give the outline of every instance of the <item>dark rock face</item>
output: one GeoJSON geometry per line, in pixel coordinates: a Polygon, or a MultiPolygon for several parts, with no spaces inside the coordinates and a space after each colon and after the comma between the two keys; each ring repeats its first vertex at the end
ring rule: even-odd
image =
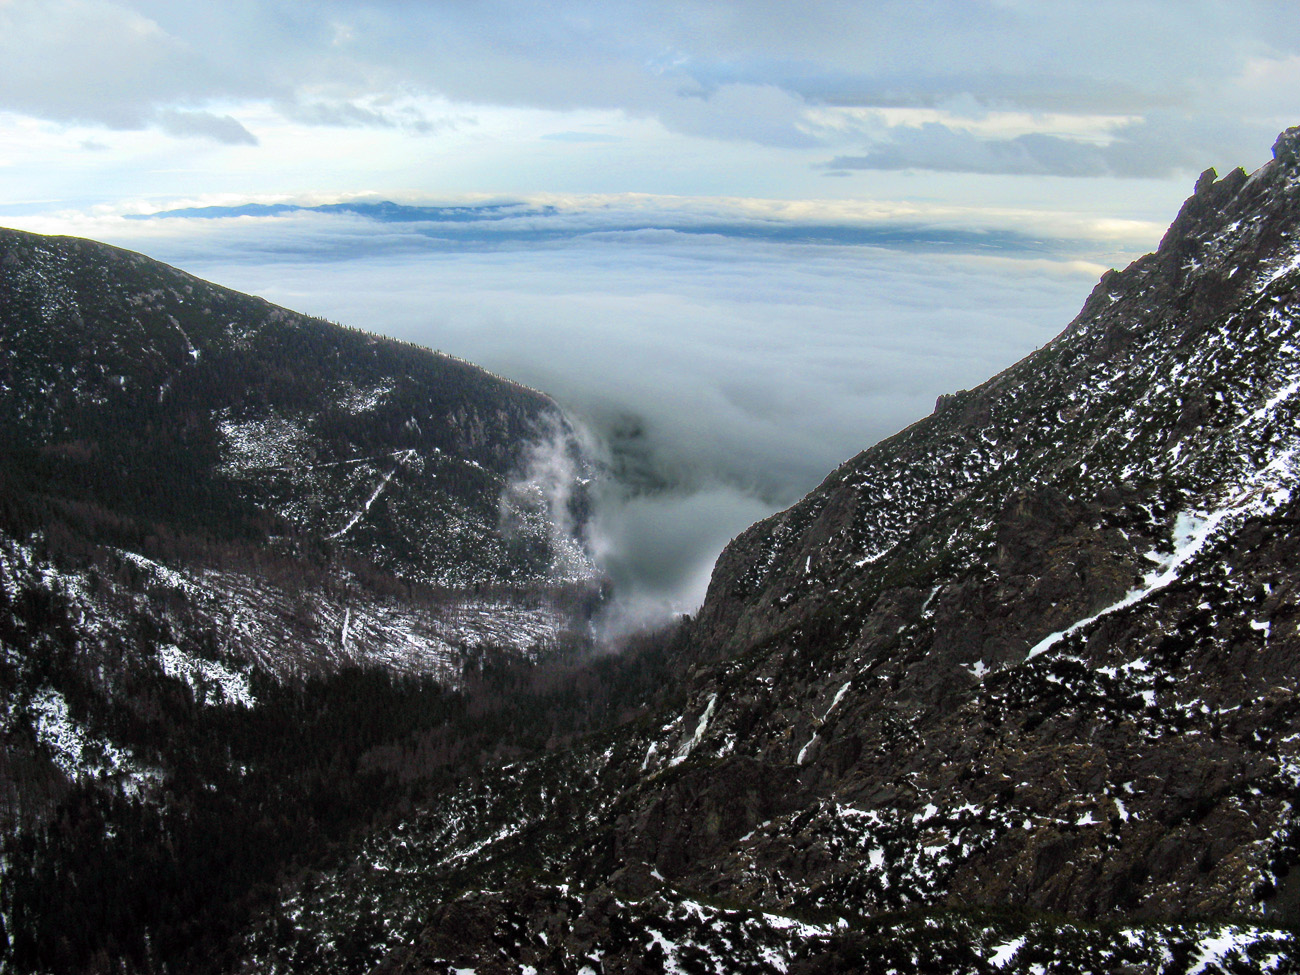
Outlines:
{"type": "MultiPolygon", "coordinates": [[[[799,506],[749,530],[722,556],[695,633],[719,657],[759,658],[772,687],[806,686],[811,715],[767,719],[760,754],[800,765],[820,834],[834,837],[842,808],[939,824],[921,849],[951,848],[924,877],[898,878],[913,897],[950,904],[1016,905],[1083,918],[1261,914],[1293,853],[1294,741],[1297,632],[1277,617],[1296,587],[1294,549],[1300,263],[1293,242],[1300,216],[1300,175],[1284,134],[1276,160],[1254,175],[1205,173],[1156,253],[1104,278],[1079,316],[1055,342],[932,416],[847,463],[799,506]],[[827,761],[826,745],[847,735],[867,745],[846,769],[827,761]],[[828,700],[847,685],[828,733],[828,700]]],[[[785,905],[889,907],[897,882],[880,887],[837,878],[833,855],[789,864],[786,829],[761,844],[747,842],[750,875],[779,872],[796,889],[785,905]]],[[[855,841],[861,848],[899,834],[891,826],[855,841]]],[[[774,887],[746,880],[745,894],[770,897],[774,887]]],[[[710,734],[724,736],[729,718],[722,711],[710,734]]]]}
{"type": "Polygon", "coordinates": [[[1279,136],[1272,149],[1273,157],[1284,165],[1294,165],[1297,160],[1297,155],[1300,151],[1300,126],[1285,129],[1279,136]]]}
{"type": "MultiPolygon", "coordinates": [[[[312,902],[328,939],[351,923],[329,905],[362,895],[392,911],[386,965],[393,971],[447,971],[454,962],[437,918],[468,910],[494,930],[457,946],[476,965],[541,965],[527,933],[556,924],[547,971],[640,971],[650,943],[675,964],[708,966],[711,938],[726,930],[734,965],[747,970],[978,971],[1294,971],[1292,936],[1269,925],[1298,922],[1292,869],[1300,858],[1300,609],[1300,161],[1291,129],[1258,173],[1203,174],[1156,253],[1105,276],[1059,338],[977,389],[942,398],[934,414],[845,463],[804,501],[742,533],[719,558],[705,604],[688,630],[686,703],[564,758],[511,768],[431,808],[390,836],[373,836],[358,860],[393,866],[420,850],[419,889],[387,872],[358,883],[334,873],[312,902]],[[523,837],[547,837],[531,862],[532,894],[517,871],[523,837]],[[581,822],[543,808],[556,792],[583,797],[581,822]],[[559,896],[578,900],[553,912],[534,901],[559,896]],[[748,935],[722,915],[747,911],[748,935]],[[598,912],[581,900],[609,886],[598,912]],[[460,898],[466,886],[497,893],[460,898]]],[[[276,957],[265,933],[249,943],[254,957],[276,957]]]]}

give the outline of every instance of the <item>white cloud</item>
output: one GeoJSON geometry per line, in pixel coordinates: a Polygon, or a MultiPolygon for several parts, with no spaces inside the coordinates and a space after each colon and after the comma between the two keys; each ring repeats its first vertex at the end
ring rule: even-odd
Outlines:
{"type": "Polygon", "coordinates": [[[711,91],[672,99],[659,111],[659,117],[669,129],[686,134],[759,143],[765,145],[810,148],[822,144],[812,131],[812,123],[804,100],[772,84],[724,84],[711,91]]]}
{"type": "Polygon", "coordinates": [[[246,95],[258,87],[252,83],[250,65],[229,65],[230,71],[202,56],[189,39],[171,34],[156,21],[130,5],[95,0],[14,0],[0,7],[0,108],[26,113],[36,117],[69,122],[92,122],[119,129],[140,128],[156,117],[159,108],[179,109],[214,96],[228,97],[246,95]]]}
{"type": "Polygon", "coordinates": [[[622,204],[663,229],[617,231],[616,201],[559,216],[573,228],[599,231],[542,242],[502,237],[496,242],[412,251],[389,226],[349,217],[311,214],[269,219],[150,221],[130,223],[144,250],[226,284],[310,313],[442,349],[549,392],[604,437],[621,478],[603,492],[595,534],[602,562],[618,579],[624,597],[607,624],[614,631],[631,619],[694,608],[720,546],[755,519],[799,498],[844,459],[931,410],[937,394],[975,385],[1054,335],[1075,313],[1099,271],[1084,254],[975,256],[769,240],[667,229],[688,220],[795,220],[851,210],[833,201],[791,207],[754,201],[680,201],[676,207],[636,197],[622,204]]]}
{"type": "Polygon", "coordinates": [[[1146,118],[1118,123],[1105,130],[1103,139],[1028,130],[1012,136],[987,135],[970,126],[934,121],[892,126],[862,155],[837,156],[826,165],[837,170],[919,170],[1036,176],[1098,177],[1167,177],[1204,168],[1232,157],[1232,146],[1246,142],[1267,146],[1273,124],[1220,118],[1194,119],[1184,115],[1154,113],[1146,118]]]}

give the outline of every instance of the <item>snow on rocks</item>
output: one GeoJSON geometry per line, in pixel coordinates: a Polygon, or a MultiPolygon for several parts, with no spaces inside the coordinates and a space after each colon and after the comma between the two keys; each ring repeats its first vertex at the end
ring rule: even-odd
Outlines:
{"type": "Polygon", "coordinates": [[[1173,528],[1171,549],[1166,553],[1154,552],[1147,556],[1158,567],[1144,576],[1143,585],[1130,591],[1118,601],[1060,631],[1049,634],[1030,649],[1026,659],[1033,659],[1103,617],[1135,605],[1179,579],[1183,571],[1210,543],[1239,530],[1247,519],[1271,514],[1290,499],[1297,476],[1294,447],[1281,453],[1231,491],[1220,508],[1207,512],[1195,511],[1178,513],[1173,528]]]}
{"type": "Polygon", "coordinates": [[[339,407],[351,414],[361,414],[370,412],[376,409],[396,388],[393,383],[388,382],[365,388],[349,384],[338,396],[336,401],[339,407]]]}
{"type": "Polygon", "coordinates": [[[852,685],[852,681],[847,681],[839,688],[830,704],[826,709],[821,718],[816,721],[816,729],[812,736],[800,750],[796,759],[796,764],[802,765],[806,762],[808,755],[814,744],[818,741],[821,727],[840,703],[852,685]]]}
{"type": "Polygon", "coordinates": [[[692,736],[679,747],[669,764],[671,766],[679,765],[687,759],[703,739],[713,714],[719,694],[713,693],[710,698],[703,713],[697,723],[692,736]]]}
{"type": "Polygon", "coordinates": [[[218,428],[224,439],[224,447],[221,472],[231,476],[241,476],[253,471],[289,467],[302,460],[312,439],[310,433],[298,421],[273,413],[237,421],[227,416],[219,421],[218,428]]]}
{"type": "Polygon", "coordinates": [[[158,657],[167,676],[182,680],[190,687],[199,701],[206,701],[215,696],[217,703],[251,707],[255,702],[250,689],[248,674],[236,670],[218,661],[210,661],[184,651],[174,644],[163,644],[158,647],[158,657]]]}
{"type": "Polygon", "coordinates": [[[38,741],[50,750],[53,761],[71,779],[85,776],[110,782],[128,795],[138,795],[161,782],[163,776],[159,770],[143,767],[128,750],[117,747],[104,738],[93,735],[72,718],[64,696],[50,688],[43,688],[31,696],[28,706],[38,741]]]}
{"type": "MultiPolygon", "coordinates": [[[[99,565],[77,570],[63,569],[37,556],[34,545],[0,535],[0,583],[11,606],[28,590],[54,594],[75,625],[82,653],[93,655],[111,646],[134,646],[140,642],[134,621],[143,613],[158,624],[158,639],[141,648],[143,661],[157,667],[166,677],[184,682],[198,700],[212,706],[254,706],[250,677],[254,667],[280,677],[331,670],[344,665],[382,666],[401,673],[433,675],[451,683],[457,680],[465,653],[491,647],[535,658],[568,639],[571,623],[564,611],[543,600],[525,603],[502,597],[478,597],[466,594],[426,603],[381,598],[358,591],[315,588],[292,590],[238,571],[173,567],[130,550],[107,550],[99,565]]],[[[21,662],[27,652],[21,646],[5,644],[5,655],[21,662]]]]}

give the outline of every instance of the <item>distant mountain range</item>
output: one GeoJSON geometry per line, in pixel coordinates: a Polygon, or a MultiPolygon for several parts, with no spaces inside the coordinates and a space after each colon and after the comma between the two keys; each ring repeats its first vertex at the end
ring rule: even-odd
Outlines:
{"type": "Polygon", "coordinates": [[[721,554],[700,613],[613,656],[586,653],[580,623],[601,598],[601,581],[581,547],[589,463],[547,398],[443,357],[291,314],[100,244],[0,235],[0,322],[5,329],[0,638],[5,743],[2,918],[13,971],[463,972],[1118,973],[1296,972],[1300,885],[1300,127],[1283,133],[1259,172],[1204,173],[1156,252],[1106,276],[1059,337],[978,388],[941,398],[932,415],[844,463],[801,503],[748,529],[721,554]]]}
{"type": "Polygon", "coordinates": [[[213,206],[176,209],[145,214],[130,214],[125,218],[133,220],[184,218],[212,219],[238,217],[267,217],[291,213],[349,214],[387,223],[443,222],[454,223],[505,219],[511,217],[527,217],[553,215],[559,211],[551,206],[534,207],[519,203],[502,203],[459,206],[414,206],[382,201],[378,202],[357,202],[308,206],[289,204],[246,204],[235,206],[213,206]]]}
{"type": "Polygon", "coordinates": [[[555,206],[511,202],[453,206],[416,206],[383,201],[342,203],[311,206],[288,204],[250,204],[177,209],[126,216],[132,220],[262,218],[307,214],[356,217],[399,226],[431,246],[441,241],[459,246],[505,241],[532,242],[558,241],[598,234],[632,234],[648,231],[667,231],[688,235],[706,235],[788,243],[811,243],[872,246],[906,250],[969,253],[994,252],[1058,252],[1070,242],[1044,239],[1006,229],[960,229],[920,224],[800,223],[775,220],[730,221],[711,218],[672,218],[648,219],[631,214],[611,216],[591,211],[567,211],[555,206]]]}

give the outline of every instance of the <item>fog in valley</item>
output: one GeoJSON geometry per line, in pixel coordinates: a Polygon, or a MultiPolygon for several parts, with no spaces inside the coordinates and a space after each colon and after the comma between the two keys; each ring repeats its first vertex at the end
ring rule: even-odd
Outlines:
{"type": "Polygon", "coordinates": [[[591,487],[595,504],[586,535],[591,554],[616,583],[617,603],[603,623],[611,633],[695,609],[703,597],[713,562],[726,542],[752,523],[798,500],[844,460],[932,411],[937,395],[976,385],[1053,337],[1072,318],[1111,255],[1067,241],[976,241],[930,229],[894,228],[892,242],[821,242],[803,234],[684,229],[681,225],[578,228],[540,241],[534,233],[517,240],[489,225],[471,239],[446,242],[422,227],[301,213],[260,219],[161,219],[153,222],[189,232],[148,241],[155,252],[208,278],[314,315],[439,349],[551,394],[580,431],[602,474],[591,487]]]}

